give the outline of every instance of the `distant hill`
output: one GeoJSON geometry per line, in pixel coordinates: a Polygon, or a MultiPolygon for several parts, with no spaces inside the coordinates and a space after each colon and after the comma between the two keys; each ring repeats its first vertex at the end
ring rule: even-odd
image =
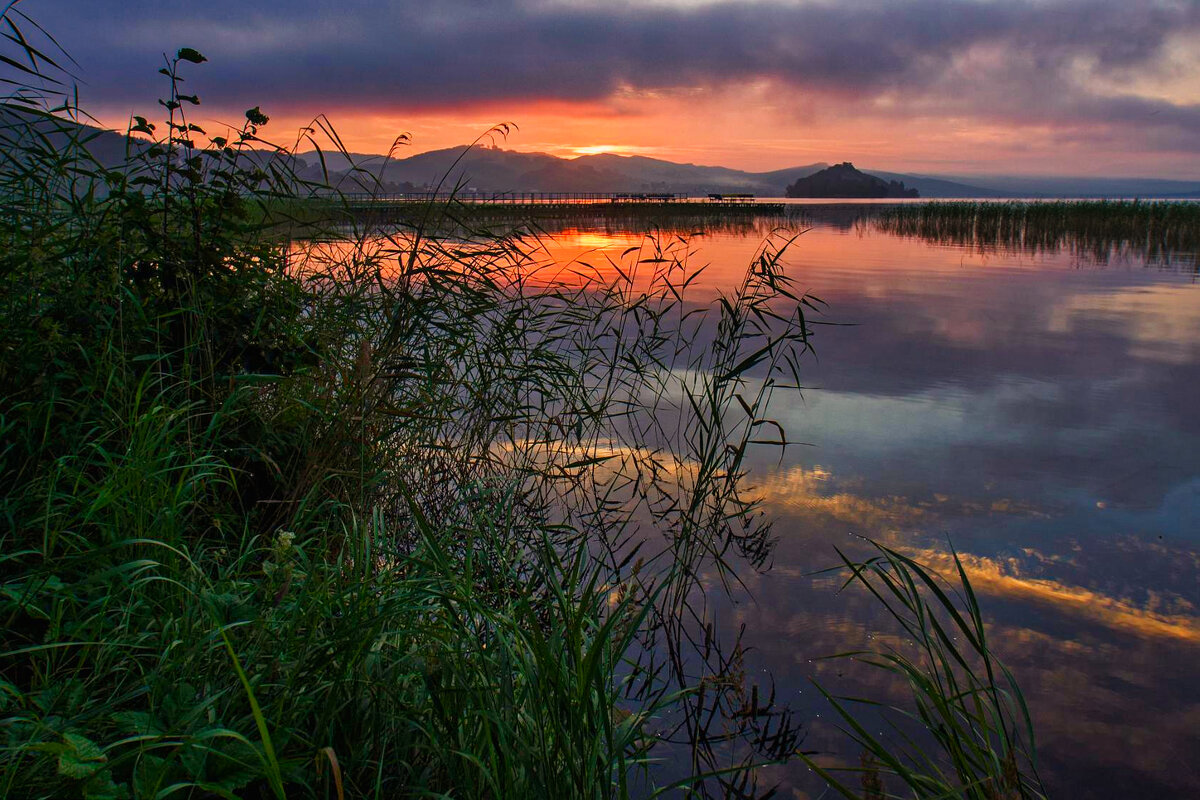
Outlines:
{"type": "Polygon", "coordinates": [[[15,151],[17,141],[23,141],[30,146],[42,145],[62,152],[73,140],[81,143],[102,166],[111,167],[124,163],[127,150],[127,141],[125,135],[95,127],[80,124],[19,105],[0,103],[0,142],[15,151]]]}
{"type": "Polygon", "coordinates": [[[963,182],[921,175],[896,173],[871,169],[866,169],[866,173],[888,181],[900,181],[910,188],[918,190],[922,198],[997,198],[1010,196],[994,188],[988,188],[963,182]]]}
{"type": "MultiPolygon", "coordinates": [[[[145,152],[151,142],[141,138],[129,138],[123,133],[84,124],[23,106],[0,102],[0,149],[17,153],[26,147],[52,149],[62,154],[74,146],[82,147],[101,166],[107,169],[117,169],[126,165],[130,156],[145,152]]],[[[276,159],[292,160],[272,150],[247,148],[243,150],[245,158],[262,166],[276,159]]],[[[165,123],[158,123],[159,131],[166,128],[165,123]]]]}
{"type": "MultiPolygon", "coordinates": [[[[783,197],[788,186],[829,168],[828,163],[815,163],[766,172],[750,172],[723,167],[680,163],[646,157],[600,154],[568,159],[545,154],[460,146],[390,160],[381,155],[325,153],[325,168],[332,184],[348,191],[360,190],[375,179],[354,178],[353,165],[382,180],[384,188],[391,191],[423,190],[437,185],[481,192],[656,192],[701,195],[713,192],[754,194],[760,197],[783,197]]],[[[858,173],[890,186],[894,182],[918,191],[922,198],[1089,197],[1195,198],[1200,195],[1200,180],[1073,178],[1069,177],[914,175],[869,169],[858,173]]],[[[35,131],[55,147],[71,138],[80,138],[103,165],[115,168],[124,162],[126,147],[125,135],[56,118],[35,121],[35,131]],[[65,133],[73,126],[79,127],[78,133],[65,133]]],[[[12,138],[27,124],[30,112],[0,103],[0,140],[12,138]]],[[[293,162],[305,178],[322,181],[324,173],[314,152],[302,153],[293,162]]],[[[279,156],[266,150],[248,153],[264,163],[279,156]]]]}
{"type": "MultiPolygon", "coordinates": [[[[385,185],[410,184],[420,186],[434,186],[441,182],[447,189],[461,184],[463,189],[481,192],[617,192],[640,191],[698,194],[713,192],[745,192],[763,196],[781,196],[788,179],[818,171],[826,164],[814,164],[765,173],[753,173],[724,167],[683,164],[640,156],[601,154],[565,159],[542,153],[529,153],[491,148],[468,149],[459,146],[386,161],[380,156],[351,156],[359,167],[378,175],[385,185]]],[[[332,172],[346,173],[351,166],[343,156],[326,154],[326,167],[332,172]]],[[[310,165],[306,177],[319,178],[320,171],[315,153],[305,153],[300,156],[310,165]]]]}
{"type": "Polygon", "coordinates": [[[805,165],[783,170],[761,173],[748,172],[719,166],[705,166],[688,163],[683,164],[640,156],[623,156],[612,154],[601,154],[574,159],[572,163],[603,164],[605,168],[622,175],[627,182],[640,181],[639,185],[629,187],[641,190],[702,194],[710,192],[744,192],[764,196],[780,196],[789,178],[798,174],[807,175],[818,171],[828,165],[822,163],[805,165]]]}
{"type": "Polygon", "coordinates": [[[857,170],[851,162],[843,162],[808,176],[799,178],[786,188],[785,196],[791,198],[914,198],[920,195],[916,189],[907,188],[902,181],[887,181],[857,170]]]}
{"type": "MultiPolygon", "coordinates": [[[[381,176],[386,187],[432,187],[444,178],[443,187],[451,188],[461,181],[464,187],[483,192],[579,191],[612,192],[646,191],[693,194],[746,192],[762,197],[784,197],[788,185],[828,168],[828,163],[815,163],[766,172],[750,172],[723,167],[680,163],[646,157],[600,154],[568,159],[541,153],[530,153],[490,148],[469,150],[462,146],[427,152],[386,162],[380,155],[355,154],[350,157],[362,168],[381,176]],[[458,156],[463,156],[457,167],[451,168],[458,156]]],[[[888,182],[903,183],[906,189],[916,189],[922,198],[1101,197],[1185,198],[1200,193],[1200,180],[1124,179],[1018,176],[970,176],[913,174],[867,169],[861,173],[888,182]]],[[[335,179],[351,167],[341,154],[326,154],[327,166],[335,179]]],[[[314,153],[299,154],[309,164],[309,178],[321,176],[314,153]]]]}

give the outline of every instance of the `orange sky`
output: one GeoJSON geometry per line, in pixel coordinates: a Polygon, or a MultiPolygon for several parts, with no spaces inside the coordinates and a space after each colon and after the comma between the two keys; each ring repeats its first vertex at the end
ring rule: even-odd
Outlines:
{"type": "MultiPolygon", "coordinates": [[[[837,98],[782,91],[763,83],[717,89],[650,91],[626,90],[602,101],[512,101],[470,104],[455,108],[340,109],[327,113],[351,151],[383,153],[400,132],[412,133],[412,141],[399,156],[468,143],[499,122],[516,122],[517,130],[495,142],[506,149],[548,153],[567,158],[604,151],[759,172],[818,162],[852,161],[861,166],[898,171],[956,174],[1016,173],[1054,175],[1153,176],[1200,179],[1200,160],[1175,150],[1131,151],[1126,138],[1109,134],[1103,125],[1067,126],[1030,121],[980,119],[978,115],[895,114],[882,103],[845,107],[837,98]]],[[[268,133],[284,138],[310,121],[308,114],[275,113],[268,133]]]]}
{"type": "Polygon", "coordinates": [[[504,147],[563,155],[606,151],[760,171],[845,159],[873,169],[962,175],[990,173],[1200,179],[1200,4],[1192,0],[653,0],[388,0],[290,0],[288,4],[221,0],[192,4],[131,0],[111,4],[85,0],[28,0],[21,5],[40,20],[76,62],[84,106],[113,128],[123,128],[129,113],[152,114],[164,87],[157,70],[177,46],[195,47],[209,59],[187,70],[187,89],[203,97],[199,118],[238,120],[243,110],[259,104],[274,120],[267,132],[282,141],[317,114],[329,114],[351,150],[381,153],[402,130],[413,134],[412,153],[466,143],[500,120],[520,127],[504,147]]]}

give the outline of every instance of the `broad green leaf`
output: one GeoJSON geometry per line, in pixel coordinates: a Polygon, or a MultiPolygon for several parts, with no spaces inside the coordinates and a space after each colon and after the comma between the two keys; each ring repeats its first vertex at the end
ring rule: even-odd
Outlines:
{"type": "Polygon", "coordinates": [[[100,747],[87,738],[77,734],[66,733],[63,736],[67,749],[60,754],[58,761],[58,773],[67,777],[78,779],[84,779],[92,776],[105,766],[107,759],[100,747]]]}
{"type": "Polygon", "coordinates": [[[138,798],[153,798],[166,782],[171,763],[165,759],[146,753],[141,756],[134,770],[133,777],[133,787],[138,798]]]}

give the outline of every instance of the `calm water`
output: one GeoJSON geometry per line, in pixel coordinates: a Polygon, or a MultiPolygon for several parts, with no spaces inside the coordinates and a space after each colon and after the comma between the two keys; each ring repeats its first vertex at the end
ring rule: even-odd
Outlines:
{"type": "MultiPolygon", "coordinates": [[[[1042,772],[1053,797],[1200,797],[1200,291],[1189,254],[1175,263],[1148,265],[1127,253],[1102,262],[1068,253],[1028,255],[946,246],[887,235],[864,225],[816,224],[794,244],[787,261],[798,286],[830,304],[823,319],[853,326],[819,328],[803,397],[782,394],[773,413],[804,446],[764,453],[755,469],[780,539],[771,571],[743,576],[750,591],[718,611],[729,622],[745,622],[750,663],[806,721],[805,750],[837,749],[841,741],[810,686],[814,677],[835,693],[889,695],[886,683],[865,687],[835,664],[812,659],[864,645],[886,625],[878,610],[859,594],[835,595],[832,583],[809,575],[835,563],[834,544],[854,546],[851,532],[877,538],[937,566],[947,567],[947,538],[961,553],[990,618],[992,642],[1020,681],[1034,713],[1042,772]]],[[[710,289],[732,287],[760,242],[762,232],[725,230],[695,239],[699,259],[713,264],[704,277],[710,289]]],[[[563,231],[550,247],[555,256],[598,260],[641,241],[637,235],[595,229],[563,231]]],[[[820,788],[800,765],[775,770],[785,797],[819,797],[820,788]]]]}

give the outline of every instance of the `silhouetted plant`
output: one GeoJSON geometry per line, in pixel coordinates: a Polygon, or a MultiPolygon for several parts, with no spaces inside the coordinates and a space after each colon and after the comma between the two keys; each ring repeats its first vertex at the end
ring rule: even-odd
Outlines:
{"type": "Polygon", "coordinates": [[[1114,259],[1136,256],[1149,264],[1200,266],[1200,203],[1181,201],[1103,201],[1005,202],[936,202],[897,206],[879,210],[873,223],[894,234],[917,237],[942,244],[955,244],[987,252],[1002,250],[1031,253],[1054,253],[1065,250],[1094,263],[1105,264],[1114,259]]]}
{"type": "Polygon", "coordinates": [[[948,797],[988,800],[1045,798],[1037,772],[1033,725],[1015,676],[992,653],[979,603],[963,565],[954,552],[956,585],[895,549],[872,543],[879,555],[866,561],[853,561],[839,551],[849,577],[843,587],[857,586],[871,593],[897,625],[903,637],[900,645],[874,651],[856,651],[839,655],[892,674],[911,694],[911,704],[888,706],[868,699],[835,697],[817,686],[841,718],[847,737],[863,754],[860,768],[823,768],[810,752],[803,759],[844,797],[858,799],[901,795],[885,793],[885,787],[897,787],[918,798],[948,797]],[[857,707],[881,711],[894,736],[871,733],[857,707]],[[849,771],[860,774],[861,795],[839,780],[836,773],[849,771]]]}

